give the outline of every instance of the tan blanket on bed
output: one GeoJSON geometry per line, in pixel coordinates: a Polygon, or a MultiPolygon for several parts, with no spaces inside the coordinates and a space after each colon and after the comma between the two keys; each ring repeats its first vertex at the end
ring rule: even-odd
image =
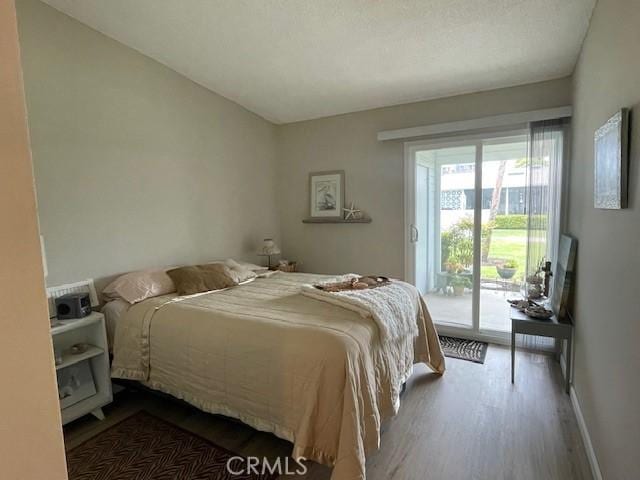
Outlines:
{"type": "Polygon", "coordinates": [[[260,430],[271,432],[294,443],[293,455],[334,466],[333,479],[365,479],[365,451],[379,447],[381,420],[398,412],[400,386],[410,374],[413,363],[423,362],[439,373],[444,372],[444,360],[433,324],[422,299],[413,286],[400,282],[416,303],[418,336],[401,338],[382,344],[374,321],[349,310],[300,295],[301,286],[330,278],[316,275],[280,273],[272,277],[222,291],[187,297],[162,296],[144,301],[131,307],[118,323],[114,342],[113,377],[138,380],[151,387],[182,399],[206,411],[236,418],[260,430]]]}

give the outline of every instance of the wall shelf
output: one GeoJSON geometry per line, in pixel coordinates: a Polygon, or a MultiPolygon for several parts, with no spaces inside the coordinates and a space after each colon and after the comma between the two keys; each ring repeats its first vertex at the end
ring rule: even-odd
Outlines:
{"type": "Polygon", "coordinates": [[[356,219],[348,219],[350,220],[332,218],[310,217],[302,220],[303,223],[314,224],[358,224],[371,223],[372,219],[368,217],[356,219]]]}

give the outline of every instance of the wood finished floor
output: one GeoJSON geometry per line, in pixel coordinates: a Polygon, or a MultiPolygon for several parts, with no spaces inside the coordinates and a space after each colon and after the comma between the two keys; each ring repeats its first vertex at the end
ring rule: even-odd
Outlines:
{"type": "MultiPolygon", "coordinates": [[[[508,348],[490,345],[484,365],[447,358],[447,373],[441,378],[429,373],[425,366],[417,366],[404,394],[399,414],[384,424],[380,450],[368,454],[367,475],[368,480],[514,480],[549,480],[592,479],[589,466],[568,395],[563,392],[559,364],[550,356],[518,351],[515,386],[510,384],[510,361],[508,348]]],[[[265,456],[271,459],[290,454],[291,444],[267,433],[260,432],[230,419],[201,412],[187,405],[144,392],[125,391],[116,395],[114,403],[105,409],[106,419],[101,422],[91,417],[85,417],[65,427],[66,448],[72,448],[111,425],[137,411],[143,409],[207,438],[219,445],[243,455],[265,456]]],[[[330,477],[331,469],[317,464],[312,464],[304,477],[285,477],[324,480],[330,477]]]]}

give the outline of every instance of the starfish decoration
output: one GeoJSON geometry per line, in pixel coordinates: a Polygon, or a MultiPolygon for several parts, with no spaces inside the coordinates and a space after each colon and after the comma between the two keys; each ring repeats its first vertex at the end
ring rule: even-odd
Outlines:
{"type": "Polygon", "coordinates": [[[345,220],[349,220],[351,218],[356,219],[357,215],[361,213],[361,210],[354,207],[354,202],[351,202],[350,208],[343,208],[343,210],[346,214],[345,216],[345,220]]]}

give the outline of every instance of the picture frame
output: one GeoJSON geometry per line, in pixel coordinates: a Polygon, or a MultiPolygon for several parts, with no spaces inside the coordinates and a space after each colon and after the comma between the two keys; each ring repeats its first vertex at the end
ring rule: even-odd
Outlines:
{"type": "Polygon", "coordinates": [[[343,214],[345,191],[345,175],[344,170],[332,170],[334,171],[313,172],[309,174],[309,205],[310,211],[309,216],[312,218],[337,219],[343,219],[343,214]]]}
{"type": "Polygon", "coordinates": [[[88,359],[64,368],[57,372],[58,391],[61,408],[66,408],[94,395],[97,393],[95,383],[90,364],[88,359]]]}
{"type": "Polygon", "coordinates": [[[628,170],[628,160],[629,110],[624,107],[608,120],[603,126],[596,130],[594,137],[594,207],[600,209],[621,209],[627,207],[628,186],[627,182],[628,170]]]}

